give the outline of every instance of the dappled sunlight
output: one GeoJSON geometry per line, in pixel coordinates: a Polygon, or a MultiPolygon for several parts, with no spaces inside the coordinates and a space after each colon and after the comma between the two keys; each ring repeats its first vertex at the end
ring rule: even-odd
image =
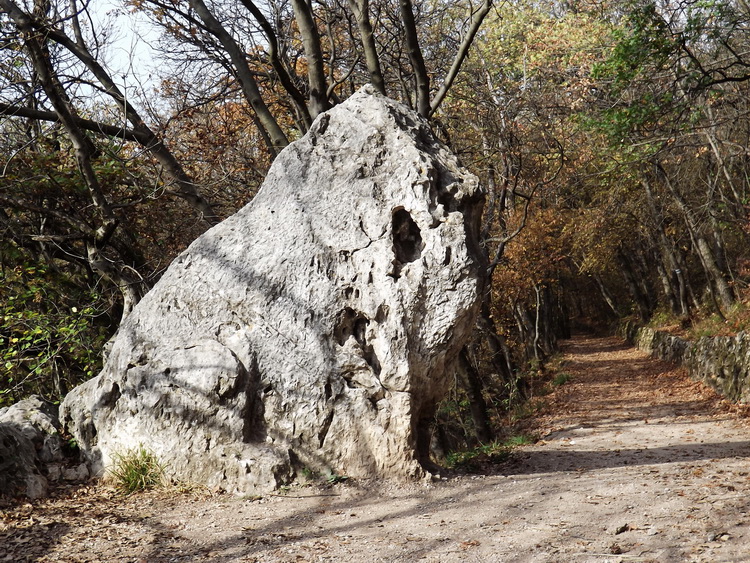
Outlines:
{"type": "Polygon", "coordinates": [[[750,452],[744,420],[727,403],[668,364],[649,359],[641,352],[617,345],[614,339],[567,342],[564,364],[572,378],[543,398],[548,403],[534,422],[539,442],[516,449],[509,461],[496,465],[486,474],[453,475],[448,479],[402,483],[348,479],[342,482],[334,476],[308,474],[313,481],[299,482],[270,495],[238,497],[186,486],[122,497],[104,486],[61,489],[49,500],[6,506],[0,540],[13,536],[17,545],[32,544],[38,561],[76,561],[83,551],[89,561],[108,561],[115,552],[123,559],[141,561],[351,561],[436,561],[447,563],[470,561],[579,561],[612,556],[613,551],[644,561],[689,561],[746,560],[750,530],[744,522],[750,503],[743,491],[750,485],[746,460],[750,452]],[[638,364],[638,370],[622,370],[622,366],[638,364]]]}

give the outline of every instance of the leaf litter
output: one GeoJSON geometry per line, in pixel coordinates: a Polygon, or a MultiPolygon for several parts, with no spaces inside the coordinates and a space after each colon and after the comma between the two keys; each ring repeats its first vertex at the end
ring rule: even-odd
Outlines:
{"type": "Polygon", "coordinates": [[[681,562],[750,561],[750,444],[747,407],[726,402],[704,385],[690,380],[682,369],[653,359],[613,338],[578,337],[564,344],[564,368],[573,377],[544,398],[545,406],[523,429],[543,437],[535,444],[519,448],[509,460],[480,475],[452,475],[428,482],[400,484],[357,481],[296,485],[288,493],[241,498],[195,488],[170,488],[124,496],[104,484],[57,488],[50,498],[35,501],[4,499],[0,505],[0,561],[133,562],[232,561],[275,562],[369,562],[388,561],[459,562],[468,561],[549,562],[626,561],[681,562]]]}

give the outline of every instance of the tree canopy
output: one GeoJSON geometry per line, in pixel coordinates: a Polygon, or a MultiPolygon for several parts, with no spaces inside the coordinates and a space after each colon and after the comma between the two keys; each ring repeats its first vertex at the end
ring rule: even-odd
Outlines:
{"type": "Polygon", "coordinates": [[[199,234],[252,199],[276,153],[306,132],[317,115],[343,100],[365,83],[417,110],[480,179],[488,195],[482,227],[490,278],[474,340],[462,356],[460,379],[474,429],[483,441],[491,435],[491,420],[525,392],[559,339],[578,326],[609,326],[630,315],[645,323],[656,318],[683,328],[712,315],[727,326],[743,328],[748,276],[747,242],[750,48],[748,6],[733,0],[662,2],[644,0],[598,3],[384,0],[269,0],[131,0],[122,6],[122,17],[146,17],[157,31],[152,80],[140,86],[110,66],[113,30],[91,12],[93,5],[79,0],[0,0],[0,229],[2,394],[11,399],[36,390],[53,399],[98,369],[96,351],[179,251],[199,234]]]}

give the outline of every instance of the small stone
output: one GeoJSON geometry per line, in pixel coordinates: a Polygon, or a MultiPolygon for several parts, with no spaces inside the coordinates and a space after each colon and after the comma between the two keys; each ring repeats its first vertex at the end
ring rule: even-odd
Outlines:
{"type": "Polygon", "coordinates": [[[62,473],[62,476],[64,480],[72,482],[82,482],[86,481],[89,477],[89,472],[86,464],[80,464],[73,467],[65,468],[62,473]]]}
{"type": "Polygon", "coordinates": [[[615,535],[618,535],[626,532],[630,530],[631,529],[629,525],[629,524],[626,523],[615,530],[615,535]]]}

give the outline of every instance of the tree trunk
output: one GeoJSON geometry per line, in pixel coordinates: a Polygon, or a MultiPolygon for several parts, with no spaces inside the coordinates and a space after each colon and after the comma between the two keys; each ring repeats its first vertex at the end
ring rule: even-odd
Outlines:
{"type": "Polygon", "coordinates": [[[319,35],[314,20],[312,9],[306,0],[292,0],[292,5],[307,59],[309,90],[309,106],[310,116],[314,119],[321,113],[330,108],[327,92],[327,83],[325,74],[323,57],[319,35]]]}
{"type": "Polygon", "coordinates": [[[466,33],[456,53],[450,69],[443,82],[442,86],[437,93],[432,101],[428,117],[432,116],[438,109],[452,85],[464,61],[468,55],[469,50],[482,23],[491,10],[493,4],[492,0],[484,0],[481,6],[473,13],[466,33]]]}
{"type": "Polygon", "coordinates": [[[383,77],[379,59],[372,26],[369,15],[369,0],[349,0],[349,4],[354,14],[357,21],[371,83],[376,90],[386,96],[385,82],[383,77]]]}
{"type": "Polygon", "coordinates": [[[674,251],[674,243],[667,237],[664,227],[664,217],[656,202],[648,178],[644,175],[641,182],[646,194],[646,198],[654,226],[657,233],[658,247],[662,262],[657,266],[663,285],[666,280],[664,288],[665,293],[669,299],[674,313],[686,318],[689,313],[684,277],[674,251]],[[667,275],[667,269],[675,273],[675,277],[667,275]]]}
{"type": "Polygon", "coordinates": [[[494,369],[506,384],[512,384],[513,380],[513,369],[510,351],[504,338],[497,330],[491,314],[491,305],[488,298],[484,298],[478,321],[477,321],[483,335],[487,342],[490,351],[492,364],[494,369]]]}
{"type": "Polygon", "coordinates": [[[430,97],[430,83],[428,74],[419,43],[413,8],[411,0],[400,0],[401,19],[404,26],[404,32],[406,43],[406,48],[413,69],[416,85],[416,107],[417,111],[422,117],[429,118],[431,114],[430,97]]]}
{"type": "Polygon", "coordinates": [[[92,270],[109,280],[120,289],[125,306],[123,312],[123,320],[141,297],[139,289],[140,281],[132,279],[114,262],[105,258],[101,253],[101,249],[106,245],[117,227],[117,220],[109,203],[102,190],[92,164],[92,160],[97,151],[93,144],[78,126],[69,101],[55,72],[45,43],[41,40],[43,36],[33,29],[30,18],[19,10],[10,0],[0,0],[0,6],[10,14],[14,22],[25,38],[25,46],[29,53],[41,86],[55,110],[74,148],[80,173],[99,216],[100,224],[94,228],[84,228],[87,236],[87,259],[92,270]]]}
{"type": "Polygon", "coordinates": [[[299,125],[301,131],[306,132],[311,124],[312,120],[307,106],[305,97],[296,86],[292,78],[282,62],[279,53],[279,47],[278,38],[272,26],[265,16],[252,0],[239,0],[256,20],[265,34],[268,44],[268,53],[271,64],[283,88],[291,98],[300,121],[299,125]]]}
{"type": "Polygon", "coordinates": [[[259,121],[266,130],[271,140],[272,144],[269,148],[275,155],[283,148],[288,145],[289,141],[263,99],[256,81],[251,70],[248,65],[246,55],[242,49],[210,11],[202,0],[189,0],[190,5],[204,24],[207,30],[219,40],[229,56],[236,73],[237,78],[242,88],[243,93],[258,117],[259,121]]]}
{"type": "Polygon", "coordinates": [[[619,262],[621,267],[621,271],[638,310],[639,317],[643,323],[647,323],[651,316],[651,302],[647,295],[645,295],[641,287],[638,277],[635,272],[632,263],[623,250],[620,250],[618,254],[619,262]]]}
{"type": "Polygon", "coordinates": [[[721,305],[725,310],[731,307],[735,301],[735,296],[718,264],[713,251],[704,234],[699,227],[699,222],[695,215],[683,198],[677,191],[664,170],[660,168],[661,175],[668,187],[673,199],[681,211],[687,228],[703,267],[710,281],[709,288],[713,296],[718,296],[721,305]]]}
{"type": "Polygon", "coordinates": [[[592,277],[596,284],[599,289],[601,295],[607,305],[615,316],[616,318],[620,318],[620,314],[615,303],[614,299],[612,295],[606,287],[603,282],[601,278],[598,274],[594,274],[592,277]]]}
{"type": "Polygon", "coordinates": [[[461,352],[459,356],[459,373],[463,381],[469,400],[469,405],[476,436],[480,443],[487,444],[491,442],[493,438],[493,434],[487,410],[487,406],[482,393],[483,387],[481,379],[477,370],[471,360],[466,347],[461,352]]]}

